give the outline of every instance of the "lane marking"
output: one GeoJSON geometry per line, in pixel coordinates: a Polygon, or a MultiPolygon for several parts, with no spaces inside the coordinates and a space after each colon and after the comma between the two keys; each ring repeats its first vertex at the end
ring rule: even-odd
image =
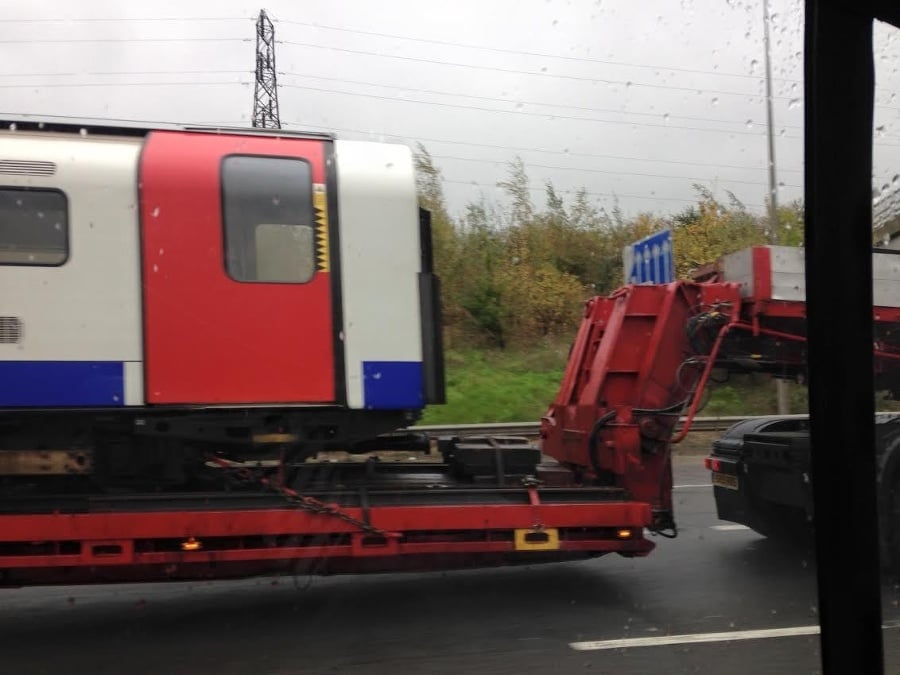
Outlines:
{"type": "Polygon", "coordinates": [[[605,650],[634,647],[643,647],[698,643],[712,643],[716,642],[816,635],[820,633],[820,627],[817,625],[780,628],[707,633],[660,636],[593,641],[572,642],[568,645],[574,650],[581,651],[605,650]]]}
{"type": "Polygon", "coordinates": [[[708,484],[695,484],[673,485],[673,489],[702,488],[712,487],[712,483],[708,484]]]}
{"type": "MultiPolygon", "coordinates": [[[[819,626],[789,626],[784,628],[765,628],[754,630],[737,630],[720,633],[691,633],[684,635],[661,635],[653,637],[635,638],[625,638],[618,640],[591,640],[584,642],[570,642],[568,647],[581,652],[608,649],[623,649],[629,647],[657,647],[665,645],[677,645],[707,642],[731,642],[737,640],[760,640],[779,637],[794,637],[806,635],[817,635],[821,632],[819,626]]],[[[886,630],[900,628],[900,621],[894,620],[881,623],[881,629],[886,630]]]]}
{"type": "Polygon", "coordinates": [[[730,531],[747,530],[751,529],[748,526],[740,524],[724,524],[720,525],[716,525],[710,526],[710,529],[721,531],[730,531]]]}
{"type": "MultiPolygon", "coordinates": [[[[579,651],[588,651],[618,649],[632,647],[645,647],[697,643],[709,643],[787,637],[819,635],[820,631],[820,625],[790,627],[708,633],[659,636],[592,641],[573,642],[569,643],[570,648],[579,651]]],[[[887,621],[882,624],[882,629],[893,629],[900,628],[900,621],[887,621]]]]}

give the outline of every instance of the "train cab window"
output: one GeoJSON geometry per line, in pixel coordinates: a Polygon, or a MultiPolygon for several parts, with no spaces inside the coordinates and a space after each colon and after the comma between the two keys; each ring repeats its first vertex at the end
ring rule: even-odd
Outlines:
{"type": "Polygon", "coordinates": [[[312,202],[312,181],[310,165],[301,159],[249,156],[228,156],[222,162],[223,215],[225,236],[225,261],[227,273],[234,279],[242,282],[305,283],[312,279],[316,268],[314,218],[312,202]]]}
{"type": "Polygon", "coordinates": [[[60,190],[0,187],[0,265],[20,265],[53,266],[61,265],[68,259],[68,235],[67,198],[60,190]]]}

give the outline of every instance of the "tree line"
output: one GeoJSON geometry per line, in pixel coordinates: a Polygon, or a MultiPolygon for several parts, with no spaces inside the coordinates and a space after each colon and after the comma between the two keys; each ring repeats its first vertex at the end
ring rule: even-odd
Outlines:
{"type": "Polygon", "coordinates": [[[692,270],[716,261],[720,256],[755,244],[803,245],[803,209],[799,200],[779,207],[774,226],[767,217],[754,215],[731,193],[723,204],[705,186],[695,185],[696,202],[671,215],[644,213],[626,218],[617,206],[610,213],[596,207],[583,187],[567,201],[548,180],[542,205],[534,202],[525,164],[519,157],[509,164],[506,179],[497,184],[509,198],[507,207],[481,201],[469,202],[461,216],[451,217],[444,197],[441,172],[424,146],[419,145],[415,154],[419,203],[431,212],[435,267],[442,280],[444,320],[449,344],[460,338],[468,343],[503,348],[513,345],[526,345],[558,335],[569,337],[580,321],[582,304],[589,296],[609,293],[623,283],[622,250],[626,245],[662,229],[671,229],[677,277],[689,278],[692,270]]]}

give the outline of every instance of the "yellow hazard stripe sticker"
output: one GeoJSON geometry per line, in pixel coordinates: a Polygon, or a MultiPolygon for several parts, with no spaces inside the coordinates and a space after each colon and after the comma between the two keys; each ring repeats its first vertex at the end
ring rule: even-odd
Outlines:
{"type": "Polygon", "coordinates": [[[325,186],[321,184],[315,184],[313,187],[313,204],[315,215],[316,243],[316,269],[319,271],[328,272],[330,267],[329,254],[328,216],[327,209],[327,198],[325,186]]]}

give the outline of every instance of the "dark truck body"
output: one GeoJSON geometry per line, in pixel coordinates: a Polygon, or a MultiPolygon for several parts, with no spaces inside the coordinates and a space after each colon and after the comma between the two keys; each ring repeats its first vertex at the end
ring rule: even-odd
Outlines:
{"type": "MultiPolygon", "coordinates": [[[[713,443],[712,451],[705,461],[706,467],[710,469],[717,512],[720,519],[744,525],[765,536],[780,539],[800,539],[811,533],[814,516],[810,474],[813,450],[810,445],[808,417],[795,415],[751,418],[735,424],[713,443]]],[[[885,563],[900,561],[900,522],[892,515],[900,504],[900,464],[897,459],[900,448],[900,414],[881,413],[875,419],[878,460],[878,484],[883,558],[885,563]]],[[[848,456],[852,456],[853,448],[847,448],[848,456]]]]}

